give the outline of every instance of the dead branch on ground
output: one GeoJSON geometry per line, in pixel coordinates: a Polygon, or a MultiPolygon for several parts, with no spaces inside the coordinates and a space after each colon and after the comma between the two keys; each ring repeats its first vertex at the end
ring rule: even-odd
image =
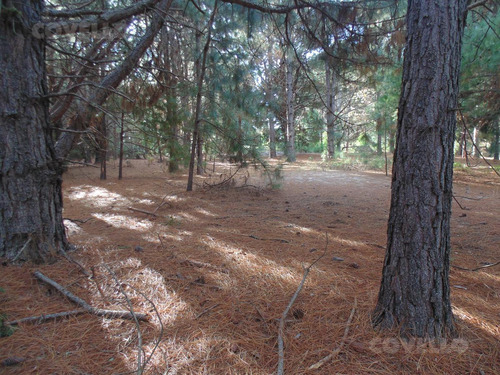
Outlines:
{"type": "Polygon", "coordinates": [[[318,369],[327,362],[339,354],[343,347],[346,341],[354,314],[357,307],[357,299],[355,298],[353,307],[350,314],[345,327],[344,334],[337,348],[332,352],[328,355],[309,367],[308,370],[313,370],[318,369]]]}
{"type": "Polygon", "coordinates": [[[24,323],[34,322],[38,324],[51,320],[53,320],[64,317],[80,315],[89,312],[84,309],[78,309],[70,311],[63,312],[50,314],[46,314],[38,316],[33,316],[6,322],[3,323],[6,325],[10,325],[10,326],[19,324],[24,323]]]}
{"type": "Polygon", "coordinates": [[[155,217],[157,217],[157,215],[156,213],[143,210],[134,208],[132,207],[128,207],[128,210],[135,212],[137,212],[149,215],[155,217]]]}
{"type": "MultiPolygon", "coordinates": [[[[94,315],[101,316],[111,319],[114,319],[118,318],[123,319],[134,320],[134,315],[127,311],[111,310],[102,309],[94,307],[90,305],[82,299],[73,294],[67,290],[62,286],[56,282],[44,275],[39,271],[35,271],[34,276],[39,280],[51,286],[65,296],[71,301],[76,304],[80,306],[88,312],[94,315]]],[[[149,321],[149,316],[146,314],[136,313],[135,318],[142,321],[149,321]]]]}
{"type": "Polygon", "coordinates": [[[482,269],[491,267],[496,266],[500,264],[500,261],[498,261],[498,262],[490,264],[488,264],[471,269],[458,266],[452,265],[452,267],[461,270],[466,271],[470,271],[474,272],[482,269]]]}
{"type": "Polygon", "coordinates": [[[304,285],[307,277],[312,267],[320,260],[325,256],[328,246],[328,234],[326,234],[326,240],[325,249],[322,255],[312,262],[308,267],[304,268],[303,278],[302,279],[294,294],[288,304],[286,308],[283,312],[281,317],[279,321],[278,338],[278,347],[279,355],[277,375],[284,375],[284,346],[283,337],[286,320],[286,318],[290,310],[298,296],[304,285]]]}

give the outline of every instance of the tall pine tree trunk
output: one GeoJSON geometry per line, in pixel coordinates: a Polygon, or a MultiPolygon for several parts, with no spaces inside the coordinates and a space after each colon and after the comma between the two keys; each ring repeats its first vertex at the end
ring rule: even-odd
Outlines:
{"type": "Polygon", "coordinates": [[[336,109],[335,94],[335,73],[332,68],[331,64],[331,60],[328,55],[325,62],[326,94],[326,100],[327,107],[326,111],[327,129],[327,155],[330,159],[334,158],[335,154],[335,116],[334,114],[336,109]]]}
{"type": "Polygon", "coordinates": [[[293,68],[291,54],[290,50],[291,46],[287,46],[286,57],[286,114],[287,118],[286,145],[286,153],[287,161],[292,162],[296,162],[295,139],[294,97],[293,72],[293,68]]]}
{"type": "Polygon", "coordinates": [[[450,299],[449,275],[450,257],[450,224],[452,193],[453,147],[456,124],[456,115],[462,36],[466,18],[467,0],[410,0],[408,4],[407,21],[407,39],[403,69],[403,78],[398,117],[397,145],[394,158],[390,215],[388,225],[387,247],[380,290],[373,318],[374,324],[382,328],[399,327],[403,335],[438,338],[453,330],[453,320],[450,299]]]}
{"type": "Polygon", "coordinates": [[[61,164],[56,158],[49,121],[45,66],[44,61],[45,50],[43,40],[33,37],[31,26],[40,21],[44,1],[38,0],[26,0],[16,3],[22,23],[13,14],[9,16],[3,8],[0,17],[0,136],[2,143],[0,151],[0,256],[12,260],[30,259],[37,262],[49,261],[60,250],[65,248],[67,244],[62,216],[62,171],[61,164]]]}

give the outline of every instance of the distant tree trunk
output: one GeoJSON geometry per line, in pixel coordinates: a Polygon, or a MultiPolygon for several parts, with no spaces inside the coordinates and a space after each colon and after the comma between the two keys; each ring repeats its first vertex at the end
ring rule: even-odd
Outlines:
{"type": "Polygon", "coordinates": [[[430,0],[410,0],[408,4],[407,21],[407,39],[403,69],[403,78],[398,117],[397,143],[393,167],[391,206],[388,227],[387,247],[380,290],[373,318],[374,324],[382,328],[399,327],[402,335],[429,338],[440,338],[454,330],[450,296],[449,276],[450,256],[450,224],[452,193],[453,151],[455,129],[462,36],[467,12],[467,0],[440,1],[430,0]]]}
{"type": "Polygon", "coordinates": [[[267,57],[266,73],[267,85],[266,98],[268,114],[269,140],[269,158],[276,158],[276,134],[274,126],[273,115],[271,109],[271,102],[273,99],[272,95],[273,91],[271,76],[272,72],[272,65],[273,59],[272,48],[273,44],[269,42],[268,46],[267,57]]]}
{"type": "Polygon", "coordinates": [[[201,145],[198,145],[200,123],[201,119],[201,113],[202,109],[201,107],[203,83],[206,69],[206,61],[211,41],[211,37],[212,27],[217,10],[218,0],[216,0],[214,6],[207,28],[207,39],[203,51],[201,61],[200,72],[197,83],[197,93],[196,102],[194,123],[191,149],[191,153],[188,176],[187,191],[192,191],[194,175],[194,168],[197,146],[201,149],[201,145]]]}
{"type": "Polygon", "coordinates": [[[377,155],[382,155],[382,148],[383,124],[383,120],[380,116],[380,118],[378,118],[376,122],[377,138],[377,155]]]}
{"type": "Polygon", "coordinates": [[[32,260],[36,262],[46,262],[51,260],[58,251],[67,247],[67,243],[62,216],[62,165],[56,158],[49,118],[43,40],[33,37],[31,26],[40,21],[44,2],[40,0],[15,1],[12,6],[18,8],[20,22],[14,15],[10,17],[3,9],[0,18],[0,86],[0,137],[2,144],[0,151],[0,256],[12,260],[32,260]]]}
{"type": "Polygon", "coordinates": [[[471,153],[473,156],[477,156],[478,155],[479,141],[479,131],[477,127],[474,127],[473,130],[473,143],[471,146],[472,148],[471,153]]]}
{"type": "Polygon", "coordinates": [[[494,160],[499,160],[500,148],[500,117],[497,116],[496,120],[495,131],[494,129],[495,134],[494,135],[493,156],[494,160]]]}
{"type": "Polygon", "coordinates": [[[293,73],[292,59],[291,57],[290,46],[287,46],[286,57],[286,109],[287,121],[286,144],[286,153],[287,161],[292,162],[296,162],[295,139],[295,129],[294,106],[294,96],[293,73]]]}
{"type": "Polygon", "coordinates": [[[121,180],[122,178],[123,163],[124,145],[124,113],[122,110],[121,117],[120,129],[119,142],[119,172],[118,179],[121,180]]]}
{"type": "Polygon", "coordinates": [[[277,157],[276,148],[276,134],[274,126],[274,123],[271,118],[268,119],[269,127],[269,157],[271,158],[275,158],[277,157]]]}
{"type": "Polygon", "coordinates": [[[106,174],[107,170],[107,151],[108,147],[107,134],[107,129],[106,118],[104,114],[98,121],[99,126],[98,131],[98,139],[99,151],[98,149],[100,164],[100,180],[106,180],[107,176],[106,174]]]}
{"type": "MultiPolygon", "coordinates": [[[[196,169],[196,174],[199,175],[203,175],[204,171],[203,164],[203,156],[204,158],[203,151],[203,141],[201,133],[201,131],[198,131],[198,135],[196,145],[196,158],[197,162],[196,169]]],[[[201,127],[200,123],[198,127],[201,127]]]]}
{"type": "Polygon", "coordinates": [[[332,68],[331,63],[331,59],[327,57],[325,62],[326,92],[326,102],[327,106],[326,111],[327,133],[327,155],[330,159],[334,158],[335,154],[335,113],[336,109],[335,92],[336,89],[335,84],[335,73],[332,68]]]}

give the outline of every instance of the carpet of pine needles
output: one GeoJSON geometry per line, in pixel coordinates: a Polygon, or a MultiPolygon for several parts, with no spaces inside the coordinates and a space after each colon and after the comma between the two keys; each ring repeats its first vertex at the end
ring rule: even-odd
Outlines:
{"type": "MultiPolygon", "coordinates": [[[[75,305],[59,293],[35,279],[32,274],[37,269],[95,307],[128,310],[149,314],[149,322],[109,319],[87,314],[41,323],[21,323],[11,337],[0,338],[1,374],[188,374],[273,374],[278,367],[278,321],[300,282],[305,268],[318,258],[286,320],[284,335],[285,374],[500,374],[500,265],[473,271],[451,268],[452,301],[456,320],[457,336],[439,344],[400,341],[396,332],[377,332],[371,327],[370,316],[376,300],[383,261],[390,193],[390,178],[379,172],[330,170],[314,157],[302,156],[297,164],[284,166],[279,189],[264,188],[268,179],[251,166],[238,172],[231,183],[222,183],[236,168],[222,163],[208,164],[206,176],[196,178],[195,192],[185,193],[186,173],[168,174],[162,164],[139,160],[129,161],[121,181],[116,178],[117,168],[112,161],[108,166],[108,179],[100,182],[98,168],[70,167],[64,178],[65,222],[70,240],[76,249],[68,254],[93,276],[86,277],[78,266],[63,258],[51,265],[0,265],[0,311],[10,320],[76,309],[75,305]],[[317,370],[307,370],[342,344],[341,351],[317,370]],[[344,342],[347,321],[356,300],[356,308],[344,342]],[[153,213],[157,216],[129,210],[129,207],[153,213]],[[8,360],[18,359],[19,364],[6,366],[8,360]]],[[[464,211],[454,202],[452,224],[452,265],[469,269],[500,261],[500,182],[493,172],[459,172],[454,191],[464,211]]]]}

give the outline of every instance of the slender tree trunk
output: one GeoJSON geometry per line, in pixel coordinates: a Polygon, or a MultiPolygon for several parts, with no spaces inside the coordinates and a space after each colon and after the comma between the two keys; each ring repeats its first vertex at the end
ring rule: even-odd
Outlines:
{"type": "Polygon", "coordinates": [[[295,139],[294,97],[293,72],[293,68],[291,54],[290,50],[291,46],[287,46],[286,57],[286,107],[287,121],[286,144],[286,153],[287,161],[292,162],[296,162],[295,139]]]}
{"type": "Polygon", "coordinates": [[[107,176],[106,174],[107,170],[107,151],[108,147],[107,134],[107,129],[106,118],[104,114],[99,120],[99,133],[98,131],[99,140],[98,145],[99,143],[100,166],[100,180],[106,180],[107,176]]]}
{"type": "Polygon", "coordinates": [[[124,113],[122,110],[121,117],[120,129],[119,142],[120,146],[119,151],[119,172],[118,179],[121,180],[122,178],[123,163],[124,143],[124,113]]]}
{"type": "Polygon", "coordinates": [[[276,134],[274,126],[274,123],[271,118],[268,119],[269,127],[269,157],[271,158],[275,158],[277,157],[276,148],[276,134]]]}
{"type": "Polygon", "coordinates": [[[493,155],[494,160],[499,160],[500,148],[500,117],[497,116],[496,121],[495,132],[494,136],[493,155]]]}
{"type": "Polygon", "coordinates": [[[45,65],[44,63],[45,53],[43,40],[35,38],[31,29],[32,25],[41,21],[43,0],[26,0],[13,3],[18,9],[22,23],[14,16],[10,17],[4,12],[0,17],[0,86],[0,137],[2,144],[0,151],[0,257],[5,257],[9,260],[32,260],[36,262],[50,261],[58,251],[66,248],[67,244],[62,217],[62,166],[56,157],[49,120],[45,65]]]}
{"type": "Polygon", "coordinates": [[[335,74],[332,68],[331,63],[331,59],[327,58],[325,62],[326,92],[326,102],[327,106],[326,110],[327,134],[327,155],[329,159],[334,158],[335,154],[335,112],[336,108],[335,95],[335,74]]]}
{"type": "Polygon", "coordinates": [[[450,224],[452,193],[453,147],[456,124],[455,109],[457,105],[461,44],[467,9],[467,0],[448,0],[444,1],[424,0],[410,0],[408,4],[407,21],[407,40],[403,70],[403,78],[398,117],[397,145],[394,158],[390,215],[388,225],[387,247],[380,290],[373,318],[374,324],[382,328],[399,327],[403,336],[415,336],[427,338],[440,338],[454,330],[450,298],[449,274],[450,258],[450,224]]]}
{"type": "Polygon", "coordinates": [[[201,133],[201,126],[200,121],[198,126],[199,128],[196,145],[196,158],[197,162],[196,167],[196,174],[199,175],[203,175],[204,171],[203,164],[203,156],[204,158],[203,151],[203,139],[201,133]]]}
{"type": "Polygon", "coordinates": [[[266,73],[267,85],[266,98],[268,113],[269,139],[269,158],[276,158],[276,134],[274,126],[273,115],[271,109],[272,94],[273,90],[271,78],[273,58],[272,49],[273,44],[269,42],[268,46],[267,57],[266,73]]]}
{"type": "Polygon", "coordinates": [[[474,156],[478,156],[479,140],[479,131],[477,127],[474,127],[473,130],[473,144],[470,146],[472,147],[471,154],[474,156]]]}
{"type": "Polygon", "coordinates": [[[192,191],[193,186],[194,170],[195,158],[199,135],[199,130],[201,118],[201,107],[203,83],[206,69],[206,61],[211,41],[211,33],[215,15],[217,11],[218,0],[216,0],[214,6],[208,25],[207,32],[207,40],[204,47],[202,55],[200,72],[197,84],[197,91],[195,115],[191,149],[191,154],[189,166],[188,180],[187,187],[187,191],[192,191]]]}

